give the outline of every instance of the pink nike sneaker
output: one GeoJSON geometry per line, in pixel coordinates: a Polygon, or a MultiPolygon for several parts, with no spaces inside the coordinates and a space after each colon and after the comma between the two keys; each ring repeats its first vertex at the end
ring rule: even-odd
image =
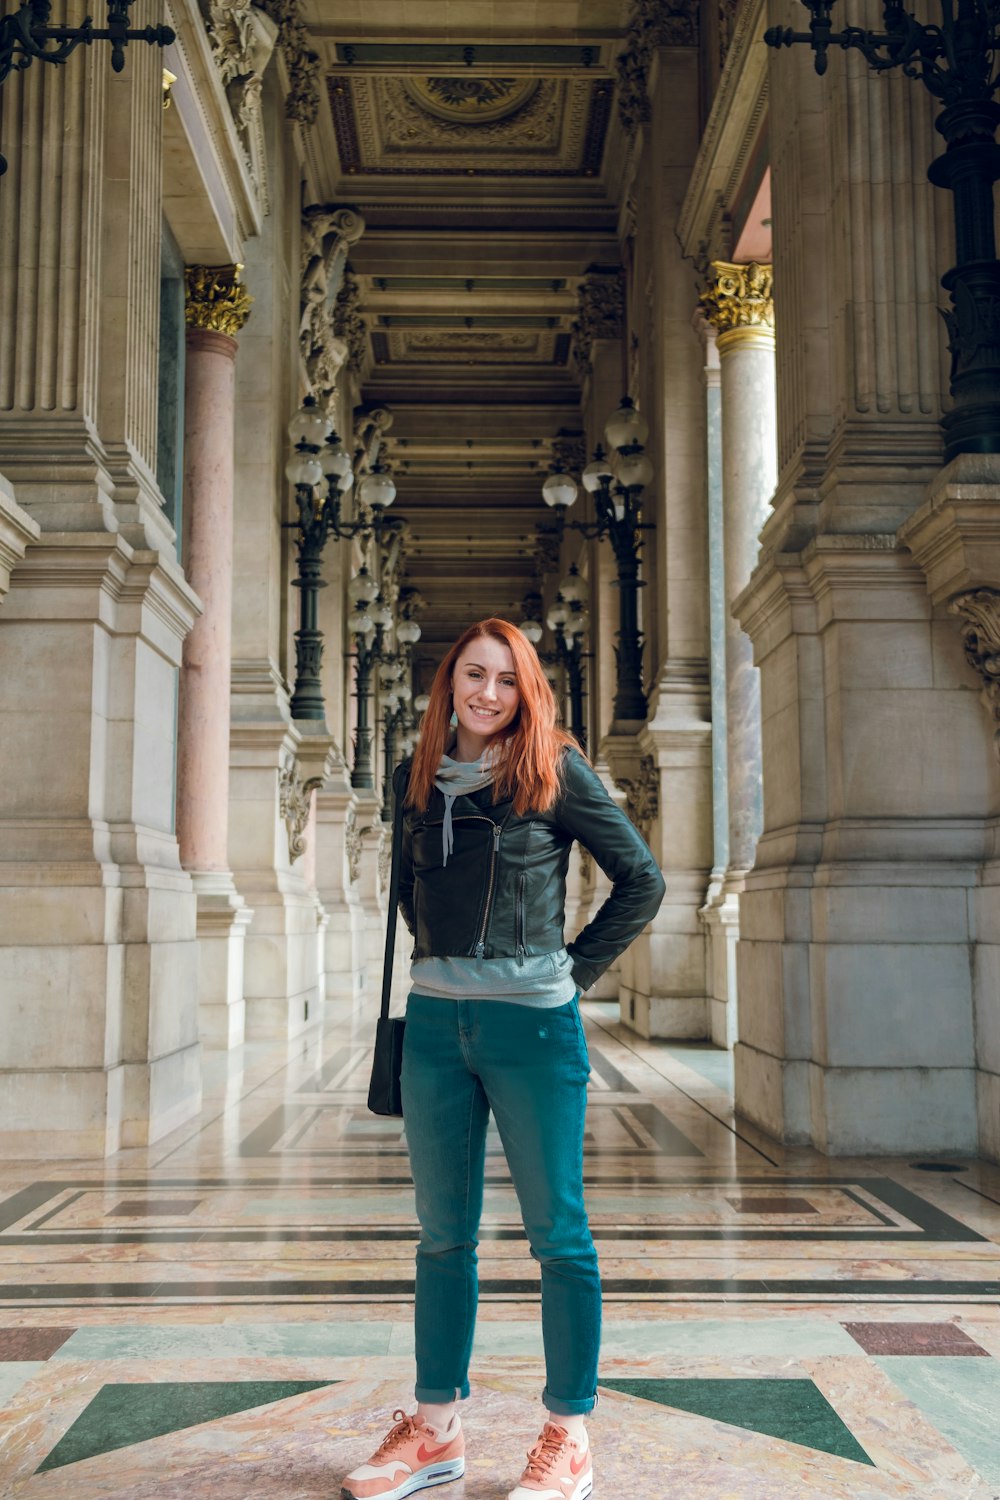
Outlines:
{"type": "Polygon", "coordinates": [[[400,1410],[394,1413],[395,1424],[371,1458],[348,1475],[342,1482],[342,1500],[399,1500],[425,1488],[449,1482],[464,1475],[464,1435],[460,1424],[453,1436],[443,1441],[432,1428],[400,1410]]]}
{"type": "Polygon", "coordinates": [[[516,1487],[509,1493],[508,1500],[587,1500],[593,1489],[592,1459],[588,1441],[585,1447],[569,1436],[565,1429],[547,1421],[538,1440],[528,1453],[528,1463],[516,1487]]]}

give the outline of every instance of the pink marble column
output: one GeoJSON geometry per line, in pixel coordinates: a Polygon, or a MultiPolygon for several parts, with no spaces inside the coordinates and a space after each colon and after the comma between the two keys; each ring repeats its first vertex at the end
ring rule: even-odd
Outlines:
{"type": "Polygon", "coordinates": [[[182,865],[192,872],[227,871],[232,586],[233,546],[235,337],[208,328],[188,327],[185,379],[183,558],[186,575],[202,603],[203,612],[185,642],[180,685],[176,825],[182,865]]]}

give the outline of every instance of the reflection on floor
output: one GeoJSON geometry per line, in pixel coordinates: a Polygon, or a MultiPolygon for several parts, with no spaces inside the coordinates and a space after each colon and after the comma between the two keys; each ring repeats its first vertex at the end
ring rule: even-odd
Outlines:
{"type": "MultiPolygon", "coordinates": [[[[0,1167],[0,1496],[28,1500],[250,1499],[311,1500],[339,1495],[339,1481],[407,1399],[412,1377],[412,1260],[416,1226],[401,1124],[373,1119],[364,1107],[372,1016],[344,1008],[319,1037],[209,1057],[203,1119],[146,1151],[125,1151],[105,1163],[37,1162],[0,1167]]],[[[585,1007],[593,1070],[586,1159],[588,1203],[607,1295],[601,1402],[592,1424],[597,1495],[662,1500],[867,1500],[873,1497],[992,1500],[1000,1494],[1000,1169],[979,1163],[836,1160],[778,1148],[732,1117],[724,1055],[694,1045],[644,1044],[618,1026],[613,1006],[585,1007]]],[[[528,1257],[499,1142],[491,1137],[481,1262],[482,1296],[471,1401],[464,1414],[470,1458],[465,1479],[440,1491],[451,1500],[501,1500],[539,1426],[542,1371],[537,1269],[528,1257]]]]}

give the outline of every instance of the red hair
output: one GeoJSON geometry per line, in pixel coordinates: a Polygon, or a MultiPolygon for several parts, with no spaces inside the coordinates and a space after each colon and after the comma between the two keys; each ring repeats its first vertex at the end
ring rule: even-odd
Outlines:
{"type": "Polygon", "coordinates": [[[564,747],[579,748],[575,739],[557,726],[555,698],[535,650],[518,628],[504,619],[492,617],[469,626],[446,655],[436,672],[413,761],[405,804],[426,811],[449,731],[453,706],[451,682],[456,663],[467,644],[478,638],[492,638],[510,648],[520,700],[515,719],[494,745],[499,752],[495,762],[494,799],[498,801],[513,796],[514,810],[520,817],[529,811],[545,811],[553,805],[559,789],[559,764],[564,747]]]}

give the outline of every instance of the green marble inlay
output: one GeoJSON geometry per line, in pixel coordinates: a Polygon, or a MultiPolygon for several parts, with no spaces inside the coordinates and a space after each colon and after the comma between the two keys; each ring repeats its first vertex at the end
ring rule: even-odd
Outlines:
{"type": "Polygon", "coordinates": [[[873,1463],[811,1379],[725,1378],[714,1379],[672,1378],[603,1380],[599,1383],[613,1390],[865,1464],[873,1463]]]}
{"type": "Polygon", "coordinates": [[[104,1385],[35,1472],[57,1468],[174,1432],[337,1383],[327,1380],[317,1381],[164,1382],[104,1385]]]}
{"type": "Polygon", "coordinates": [[[954,1356],[880,1356],[875,1361],[903,1394],[919,1408],[993,1489],[1000,1487],[1000,1443],[997,1436],[998,1416],[1000,1412],[1000,1364],[997,1360],[954,1356]]]}

